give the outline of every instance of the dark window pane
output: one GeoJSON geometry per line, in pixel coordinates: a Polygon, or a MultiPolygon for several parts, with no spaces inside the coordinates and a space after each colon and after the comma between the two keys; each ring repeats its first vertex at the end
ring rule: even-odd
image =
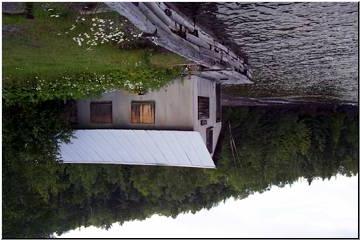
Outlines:
{"type": "Polygon", "coordinates": [[[213,127],[210,127],[206,129],[206,145],[209,152],[212,153],[213,145],[213,127]]]}
{"type": "Polygon", "coordinates": [[[198,119],[202,120],[203,119],[208,119],[209,117],[209,97],[203,97],[199,96],[198,99],[198,119]]]}
{"type": "Polygon", "coordinates": [[[112,123],[112,102],[92,102],[90,105],[90,119],[92,123],[112,123]]]}

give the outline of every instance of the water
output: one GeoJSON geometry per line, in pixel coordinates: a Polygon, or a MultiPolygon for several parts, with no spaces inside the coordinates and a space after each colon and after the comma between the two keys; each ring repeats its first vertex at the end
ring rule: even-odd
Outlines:
{"type": "Polygon", "coordinates": [[[181,168],[84,164],[72,165],[59,164],[54,160],[57,149],[56,142],[67,140],[72,130],[63,120],[65,108],[63,102],[43,102],[36,105],[29,103],[11,106],[3,106],[3,130],[2,134],[3,152],[3,220],[2,232],[4,237],[33,238],[55,236],[92,237],[107,233],[109,237],[123,237],[136,234],[161,234],[171,230],[168,237],[177,234],[207,232],[205,236],[258,237],[357,237],[358,147],[358,106],[339,104],[340,102],[357,100],[357,5],[353,3],[271,3],[267,4],[253,3],[187,3],[179,6],[186,14],[196,16],[195,20],[240,54],[245,55],[255,71],[255,85],[249,88],[234,88],[226,90],[225,100],[234,100],[223,112],[223,131],[215,154],[216,170],[181,168]],[[233,107],[241,101],[249,103],[249,97],[259,96],[250,105],[256,102],[258,106],[246,107],[233,107]],[[331,98],[335,101],[307,104],[310,98],[331,98]],[[299,104],[285,104],[284,99],[297,99],[299,104]]]}
{"type": "MultiPolygon", "coordinates": [[[[252,230],[260,220],[268,223],[269,230],[283,224],[292,225],[294,231],[287,232],[281,227],[278,233],[293,237],[303,228],[312,230],[315,225],[319,236],[353,236],[356,231],[356,220],[354,214],[357,202],[352,198],[357,194],[358,160],[358,112],[355,106],[316,105],[249,107],[228,107],[224,109],[224,128],[214,159],[218,169],[204,169],[94,164],[58,164],[55,159],[56,146],[54,142],[67,140],[71,131],[61,118],[64,107],[61,102],[48,102],[37,105],[28,105],[3,108],[3,136],[3,237],[43,237],[79,234],[84,237],[89,236],[88,227],[97,233],[108,230],[109,236],[120,237],[127,233],[140,234],[149,230],[150,226],[156,225],[158,229],[167,224],[180,227],[195,221],[193,232],[200,231],[204,211],[212,216],[207,220],[217,224],[216,232],[241,236],[248,232],[231,224],[236,219],[244,219],[252,230]],[[246,212],[240,211],[234,205],[250,204],[246,212]],[[265,200],[270,194],[273,202],[284,203],[275,207],[265,200]],[[324,222],[333,228],[318,227],[315,222],[324,222]],[[270,206],[275,208],[269,212],[264,212],[270,206]],[[160,224],[156,215],[163,216],[160,224]],[[282,194],[275,194],[281,188],[282,194]],[[339,206],[346,206],[343,212],[339,206]],[[296,211],[287,211],[287,207],[296,211]],[[124,224],[124,228],[117,225],[124,224]],[[230,145],[231,140],[235,145],[230,145]],[[220,210],[225,208],[225,213],[220,210]]],[[[267,237],[277,233],[268,230],[267,237]]]]}
{"type": "Polygon", "coordinates": [[[195,214],[189,213],[181,213],[175,218],[163,216],[156,214],[144,220],[137,220],[121,224],[115,224],[108,230],[92,227],[83,227],[69,231],[59,236],[63,238],[80,238],[88,237],[105,238],[118,237],[131,238],[135,237],[144,238],[170,238],[175,236],[185,238],[195,236],[209,238],[260,238],[299,237],[303,238],[322,237],[345,237],[349,238],[357,236],[357,213],[356,209],[357,201],[356,191],[350,190],[358,187],[357,177],[346,177],[338,175],[328,180],[315,179],[310,186],[303,178],[289,186],[281,187],[273,187],[265,193],[256,193],[245,199],[238,199],[230,198],[210,210],[204,209],[199,211],[195,214]],[[338,192],[335,197],[332,191],[338,192]],[[303,201],[298,201],[299,197],[303,201]]]}
{"type": "MultiPolygon", "coordinates": [[[[175,5],[186,15],[191,16],[199,24],[204,26],[225,43],[241,54],[246,55],[254,71],[254,85],[246,89],[246,93],[250,96],[261,96],[266,97],[273,96],[290,97],[294,96],[305,98],[309,97],[330,98],[347,101],[358,101],[358,10],[357,3],[226,3],[222,3],[198,3],[186,4],[180,3],[175,5]]],[[[227,90],[230,95],[245,95],[243,87],[227,90]]]]}

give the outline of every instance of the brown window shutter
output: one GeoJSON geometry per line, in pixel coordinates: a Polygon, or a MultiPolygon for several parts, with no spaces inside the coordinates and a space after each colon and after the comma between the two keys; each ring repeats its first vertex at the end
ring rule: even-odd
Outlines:
{"type": "Polygon", "coordinates": [[[141,122],[140,118],[140,114],[141,110],[140,109],[141,105],[136,103],[132,103],[131,108],[131,123],[139,123],[141,122]]]}
{"type": "Polygon", "coordinates": [[[111,101],[109,102],[91,102],[90,107],[90,121],[93,123],[112,123],[112,103],[111,101]]]}

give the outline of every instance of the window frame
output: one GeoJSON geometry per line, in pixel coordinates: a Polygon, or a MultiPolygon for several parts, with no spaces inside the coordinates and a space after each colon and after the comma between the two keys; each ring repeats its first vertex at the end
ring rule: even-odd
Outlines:
{"type": "Polygon", "coordinates": [[[156,112],[156,108],[155,101],[131,101],[130,112],[130,123],[133,124],[150,125],[155,124],[156,118],[155,116],[156,112]],[[141,109],[141,105],[145,105],[146,104],[150,104],[152,107],[153,114],[152,115],[152,122],[141,122],[142,117],[141,116],[142,113],[140,107],[141,109]],[[133,109],[135,105],[140,105],[139,111],[139,121],[134,121],[133,109]]]}
{"type": "Polygon", "coordinates": [[[212,126],[207,128],[206,129],[206,146],[210,154],[213,153],[213,147],[214,135],[214,131],[212,126]],[[211,132],[211,136],[210,134],[211,132]]]}
{"type": "Polygon", "coordinates": [[[93,101],[95,102],[90,102],[90,122],[94,124],[112,124],[113,122],[113,110],[112,101],[93,101]],[[106,112],[104,108],[103,111],[105,111],[105,114],[103,116],[96,116],[96,108],[95,110],[94,106],[100,106],[103,105],[110,105],[110,112],[106,112]],[[108,116],[106,114],[110,114],[110,118],[109,119],[104,121],[108,116]],[[101,119],[102,117],[103,119],[101,119]]]}
{"type": "Polygon", "coordinates": [[[200,96],[198,96],[198,114],[198,120],[205,120],[210,118],[210,97],[200,96]],[[207,112],[203,113],[203,111],[200,111],[202,107],[201,105],[204,105],[207,104],[207,112]],[[204,102],[205,101],[207,102],[204,102]]]}

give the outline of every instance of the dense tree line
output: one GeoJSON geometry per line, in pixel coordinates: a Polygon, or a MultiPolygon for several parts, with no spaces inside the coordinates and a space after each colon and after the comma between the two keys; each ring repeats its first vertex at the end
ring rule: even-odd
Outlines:
{"type": "Polygon", "coordinates": [[[194,213],[204,208],[210,209],[231,196],[242,199],[253,193],[267,191],[272,185],[281,186],[292,183],[300,177],[305,177],[309,183],[315,178],[329,178],[337,173],[352,176],[358,173],[358,113],[356,108],[347,107],[321,106],[310,108],[306,106],[288,107],[265,107],[229,108],[225,109],[223,132],[217,152],[217,170],[183,168],[97,165],[77,164],[60,164],[56,163],[57,141],[68,141],[71,134],[71,127],[67,124],[64,104],[57,102],[47,102],[36,105],[3,106],[3,237],[48,237],[55,233],[60,234],[77,227],[94,225],[99,227],[108,228],[115,222],[123,222],[135,219],[144,219],[155,213],[167,216],[176,217],[179,213],[188,212],[194,213]]]}

